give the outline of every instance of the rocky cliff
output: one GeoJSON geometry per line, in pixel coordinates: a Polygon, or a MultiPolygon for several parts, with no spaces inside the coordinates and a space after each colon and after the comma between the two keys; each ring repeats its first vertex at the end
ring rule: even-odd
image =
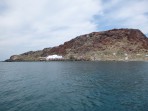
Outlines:
{"type": "Polygon", "coordinates": [[[58,54],[56,55],[61,55],[67,60],[148,60],[147,53],[148,55],[148,39],[140,30],[136,29],[114,29],[112,30],[105,31],[99,32],[93,32],[89,34],[79,36],[63,44],[56,47],[50,48],[46,48],[42,50],[38,51],[32,51],[28,52],[18,55],[14,55],[10,57],[11,58],[5,61],[36,61],[40,60],[41,57],[45,57],[49,55],[58,54]]]}

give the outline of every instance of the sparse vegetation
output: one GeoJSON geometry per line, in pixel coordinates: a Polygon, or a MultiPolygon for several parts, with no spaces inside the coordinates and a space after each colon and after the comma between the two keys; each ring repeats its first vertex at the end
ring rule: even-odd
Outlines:
{"type": "Polygon", "coordinates": [[[111,30],[102,32],[95,32],[88,34],[79,36],[57,47],[50,48],[46,48],[40,51],[32,51],[24,53],[20,55],[17,55],[10,57],[10,59],[6,61],[37,61],[41,60],[38,58],[42,57],[45,57],[49,55],[58,54],[56,55],[61,55],[66,58],[64,59],[73,60],[125,60],[125,57],[129,58],[129,60],[148,60],[148,57],[145,57],[145,56],[148,52],[148,39],[140,30],[134,29],[113,29],[115,30],[111,30]],[[142,54],[139,56],[135,55],[138,53],[142,54]],[[127,57],[125,54],[126,52],[128,55],[127,57]],[[113,53],[116,53],[116,55],[113,55],[113,53]]]}

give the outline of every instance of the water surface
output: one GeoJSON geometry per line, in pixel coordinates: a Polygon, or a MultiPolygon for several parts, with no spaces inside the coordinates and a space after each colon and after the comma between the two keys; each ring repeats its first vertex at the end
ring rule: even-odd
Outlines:
{"type": "Polygon", "coordinates": [[[0,62],[0,111],[148,111],[148,62],[83,62],[77,61],[79,62],[16,62],[8,63],[0,62]]]}

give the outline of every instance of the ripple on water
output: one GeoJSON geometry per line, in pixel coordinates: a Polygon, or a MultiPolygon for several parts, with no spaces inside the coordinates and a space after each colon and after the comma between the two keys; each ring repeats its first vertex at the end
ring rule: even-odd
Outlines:
{"type": "Polygon", "coordinates": [[[23,63],[0,63],[0,111],[147,111],[148,107],[148,67],[148,62],[42,62],[32,62],[28,63],[23,63]]]}

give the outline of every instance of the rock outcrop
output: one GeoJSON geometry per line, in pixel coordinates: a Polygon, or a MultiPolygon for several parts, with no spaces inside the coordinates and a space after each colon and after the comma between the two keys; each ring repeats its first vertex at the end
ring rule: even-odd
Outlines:
{"type": "Polygon", "coordinates": [[[49,55],[58,54],[56,55],[61,55],[67,60],[118,60],[127,60],[125,59],[132,60],[147,60],[147,58],[148,57],[144,56],[148,54],[148,39],[140,30],[136,29],[114,29],[112,30],[105,31],[99,32],[93,32],[89,34],[79,36],[63,44],[56,47],[50,48],[46,48],[40,51],[32,51],[18,55],[11,56],[10,59],[6,60],[7,61],[38,61],[40,57],[45,57],[49,55]]]}

